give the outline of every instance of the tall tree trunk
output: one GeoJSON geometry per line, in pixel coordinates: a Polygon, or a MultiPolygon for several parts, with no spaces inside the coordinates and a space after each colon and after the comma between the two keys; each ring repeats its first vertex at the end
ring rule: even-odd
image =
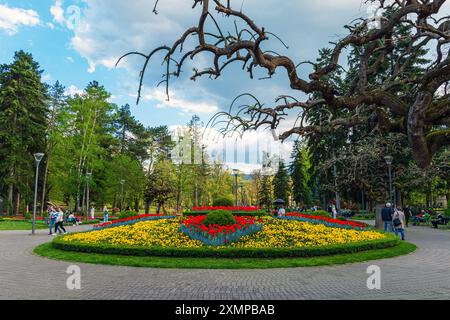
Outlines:
{"type": "Polygon", "coordinates": [[[18,190],[16,193],[15,206],[15,210],[14,208],[15,215],[19,215],[20,213],[20,193],[18,190]]]}
{"type": "Polygon", "coordinates": [[[148,214],[149,214],[150,210],[150,208],[151,202],[147,199],[145,199],[145,213],[148,214]]]}
{"type": "Polygon", "coordinates": [[[396,203],[397,201],[396,205],[402,207],[403,207],[403,202],[402,193],[400,189],[398,188],[396,188],[396,203]]]}
{"type": "Polygon", "coordinates": [[[49,164],[51,156],[51,148],[48,152],[48,154],[45,169],[44,174],[44,178],[42,190],[41,204],[40,209],[40,213],[42,217],[44,213],[44,208],[46,200],[46,189],[48,172],[49,164]]]}
{"type": "Polygon", "coordinates": [[[429,190],[427,190],[426,195],[426,206],[427,208],[431,207],[431,191],[429,190]]]}
{"type": "Polygon", "coordinates": [[[7,207],[8,215],[13,215],[13,194],[14,188],[13,184],[10,184],[8,188],[8,194],[7,207]]]}
{"type": "Polygon", "coordinates": [[[89,212],[88,213],[89,209],[90,208],[86,208],[86,203],[85,199],[86,193],[86,188],[83,188],[82,204],[81,206],[83,215],[86,214],[85,219],[88,216],[89,212]]]}

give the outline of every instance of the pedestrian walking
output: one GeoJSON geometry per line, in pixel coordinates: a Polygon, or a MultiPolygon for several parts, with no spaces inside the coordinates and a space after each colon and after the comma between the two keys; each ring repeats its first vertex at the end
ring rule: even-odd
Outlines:
{"type": "Polygon", "coordinates": [[[92,206],[90,211],[91,213],[91,219],[94,220],[95,220],[95,208],[93,207],[92,206]]]}
{"type": "Polygon", "coordinates": [[[396,236],[398,236],[399,232],[401,236],[401,240],[405,240],[405,228],[406,224],[405,219],[405,215],[401,207],[399,207],[394,211],[392,223],[394,227],[394,231],[396,236]]]}
{"type": "Polygon", "coordinates": [[[49,230],[49,235],[53,235],[53,227],[55,226],[56,222],[56,212],[54,208],[50,206],[48,208],[48,212],[49,230]]]}
{"type": "Polygon", "coordinates": [[[384,208],[383,208],[381,213],[383,222],[384,222],[384,230],[389,233],[393,231],[393,225],[392,220],[393,222],[392,216],[393,218],[393,212],[391,203],[388,202],[384,208]]]}
{"type": "Polygon", "coordinates": [[[409,207],[405,207],[404,210],[406,225],[406,227],[409,227],[409,222],[411,215],[411,209],[409,207]]]}
{"type": "Polygon", "coordinates": [[[55,228],[55,232],[54,230],[55,236],[57,233],[61,234],[64,232],[65,235],[67,232],[63,225],[64,221],[64,213],[61,208],[58,208],[57,211],[56,221],[55,228]]]}
{"type": "Polygon", "coordinates": [[[104,224],[105,223],[109,222],[108,221],[108,210],[106,204],[103,209],[104,224]]]}

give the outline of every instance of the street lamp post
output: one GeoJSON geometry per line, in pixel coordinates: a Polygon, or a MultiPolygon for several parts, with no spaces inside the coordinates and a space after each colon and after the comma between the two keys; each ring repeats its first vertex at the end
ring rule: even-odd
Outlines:
{"type": "Polygon", "coordinates": [[[332,146],[333,146],[332,150],[334,163],[333,166],[334,183],[335,191],[335,196],[336,208],[339,212],[340,208],[340,197],[338,189],[337,174],[336,157],[335,138],[333,134],[332,139],[332,146]]]}
{"type": "Polygon", "coordinates": [[[385,156],[385,160],[387,165],[388,165],[389,179],[389,195],[390,203],[394,205],[393,203],[392,194],[392,167],[393,157],[389,155],[387,156],[385,156]]]}
{"type": "Polygon", "coordinates": [[[241,206],[242,206],[246,205],[244,203],[244,185],[240,184],[242,185],[239,185],[241,192],[241,206]]]}
{"type": "Polygon", "coordinates": [[[121,203],[120,212],[124,211],[123,210],[123,196],[124,186],[125,180],[122,179],[120,182],[121,186],[121,203]]]}
{"type": "Polygon", "coordinates": [[[44,156],[44,154],[42,153],[38,153],[34,154],[36,168],[35,181],[34,201],[33,213],[32,230],[32,235],[35,235],[36,215],[37,192],[38,186],[38,185],[39,165],[44,156]]]}
{"type": "Polygon", "coordinates": [[[86,175],[86,221],[88,221],[89,211],[89,186],[90,178],[92,175],[92,173],[91,172],[87,172],[86,175]]]}
{"type": "Polygon", "coordinates": [[[233,169],[233,173],[235,178],[234,188],[235,198],[235,206],[238,206],[238,176],[239,170],[237,169],[233,169]]]}

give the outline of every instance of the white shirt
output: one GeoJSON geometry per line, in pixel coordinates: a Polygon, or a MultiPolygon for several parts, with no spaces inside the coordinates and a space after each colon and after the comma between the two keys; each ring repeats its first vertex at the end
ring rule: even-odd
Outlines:
{"type": "Polygon", "coordinates": [[[280,208],[278,212],[279,217],[280,216],[284,216],[285,214],[286,213],[284,208],[280,208]]]}

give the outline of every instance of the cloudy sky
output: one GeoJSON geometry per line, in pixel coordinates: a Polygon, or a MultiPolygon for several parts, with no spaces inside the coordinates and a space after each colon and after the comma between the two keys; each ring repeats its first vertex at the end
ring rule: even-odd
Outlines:
{"type": "MultiPolygon", "coordinates": [[[[251,80],[238,64],[228,69],[219,80],[201,79],[195,82],[189,80],[192,69],[209,66],[208,56],[199,56],[197,60],[187,64],[181,78],[174,80],[171,85],[171,98],[168,102],[162,88],[156,87],[164,71],[160,56],[155,56],[146,74],[143,99],[139,105],[135,104],[138,86],[139,69],[142,65],[142,57],[130,57],[117,68],[113,66],[121,55],[129,51],[149,52],[157,46],[171,43],[179,37],[185,29],[196,24],[200,8],[192,10],[192,0],[160,0],[158,16],[152,13],[154,0],[0,0],[0,63],[10,62],[15,51],[21,49],[31,52],[44,70],[44,80],[50,84],[59,79],[66,87],[69,94],[80,92],[92,80],[97,80],[112,94],[111,101],[120,105],[128,103],[132,106],[132,113],[147,126],[162,125],[174,126],[187,123],[195,113],[205,122],[218,110],[228,108],[234,97],[245,92],[251,92],[266,104],[272,104],[274,98],[281,94],[299,94],[290,92],[285,74],[281,72],[270,80],[251,80]]],[[[322,0],[318,1],[300,0],[232,0],[232,5],[237,9],[241,8],[252,17],[257,24],[278,35],[290,48],[285,48],[273,37],[265,47],[288,55],[296,61],[313,60],[317,57],[317,50],[345,35],[344,25],[359,17],[368,17],[370,10],[363,0],[322,0]]],[[[217,17],[220,23],[226,26],[233,26],[223,17],[217,17]]],[[[309,70],[306,64],[300,73],[306,75],[309,70]]],[[[265,73],[258,73],[255,77],[264,77],[265,73]]]]}

